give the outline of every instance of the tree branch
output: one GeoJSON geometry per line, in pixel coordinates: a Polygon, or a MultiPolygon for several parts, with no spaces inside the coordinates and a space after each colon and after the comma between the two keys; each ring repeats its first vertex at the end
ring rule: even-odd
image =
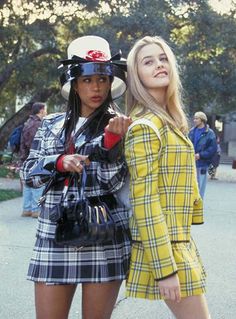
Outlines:
{"type": "Polygon", "coordinates": [[[36,58],[45,54],[51,53],[52,54],[60,54],[60,52],[58,49],[49,47],[47,47],[38,50],[30,54],[19,59],[6,67],[2,73],[0,75],[0,92],[1,92],[9,80],[12,74],[18,67],[28,63],[28,61],[36,58]]]}

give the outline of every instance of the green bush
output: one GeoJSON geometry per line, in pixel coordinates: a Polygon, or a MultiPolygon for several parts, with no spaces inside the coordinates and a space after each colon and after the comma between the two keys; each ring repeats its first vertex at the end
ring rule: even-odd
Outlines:
{"type": "Polygon", "coordinates": [[[19,191],[15,190],[11,190],[1,189],[0,192],[0,202],[7,200],[13,199],[19,197],[23,196],[21,195],[23,194],[19,191]]]}
{"type": "Polygon", "coordinates": [[[7,177],[12,178],[17,178],[18,180],[19,176],[19,173],[15,170],[14,166],[6,165],[2,164],[4,165],[0,165],[0,177],[9,178],[7,177]]]}
{"type": "Polygon", "coordinates": [[[9,169],[8,169],[4,166],[0,166],[0,177],[7,177],[9,173],[9,169]]]}
{"type": "Polygon", "coordinates": [[[14,158],[14,156],[11,151],[10,151],[6,149],[4,151],[0,151],[0,158],[2,163],[7,164],[11,163],[14,158]]]}

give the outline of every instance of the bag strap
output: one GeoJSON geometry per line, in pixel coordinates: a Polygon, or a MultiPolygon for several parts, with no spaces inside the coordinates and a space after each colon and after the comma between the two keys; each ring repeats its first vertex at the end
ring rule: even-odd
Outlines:
{"type": "Polygon", "coordinates": [[[129,127],[127,133],[129,133],[129,132],[134,126],[142,124],[146,125],[152,128],[152,129],[156,134],[160,142],[160,148],[158,154],[158,158],[160,158],[160,156],[162,149],[162,142],[159,130],[158,129],[154,123],[148,119],[144,118],[140,118],[142,119],[133,120],[135,121],[133,122],[132,123],[129,127]]]}
{"type": "Polygon", "coordinates": [[[86,185],[87,173],[85,168],[83,168],[83,169],[80,176],[81,185],[80,186],[80,198],[83,199],[86,197],[84,193],[85,185],[86,185]]]}
{"type": "MultiPolygon", "coordinates": [[[[55,174],[56,176],[56,171],[54,171],[51,176],[47,183],[46,184],[41,195],[41,196],[38,201],[38,206],[39,206],[43,205],[44,201],[45,201],[47,192],[49,191],[51,187],[54,182],[55,174]]],[[[69,181],[67,186],[63,188],[61,195],[60,201],[64,200],[66,198],[68,191],[70,184],[71,186],[73,176],[72,175],[69,177],[69,181]]]]}

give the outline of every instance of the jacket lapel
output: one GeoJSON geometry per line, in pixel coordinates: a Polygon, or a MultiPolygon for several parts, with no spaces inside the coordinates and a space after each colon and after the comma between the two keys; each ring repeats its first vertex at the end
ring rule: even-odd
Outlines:
{"type": "Polygon", "coordinates": [[[191,140],[187,137],[189,136],[185,136],[179,129],[171,127],[171,128],[180,138],[184,140],[186,144],[188,144],[192,149],[192,145],[193,147],[191,140]]]}

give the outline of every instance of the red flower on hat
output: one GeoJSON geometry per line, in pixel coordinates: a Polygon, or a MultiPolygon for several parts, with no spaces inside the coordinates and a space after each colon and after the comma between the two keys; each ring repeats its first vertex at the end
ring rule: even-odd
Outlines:
{"type": "Polygon", "coordinates": [[[85,59],[90,61],[97,62],[103,62],[108,61],[108,57],[107,56],[104,52],[97,50],[92,50],[88,51],[86,56],[85,59]]]}

